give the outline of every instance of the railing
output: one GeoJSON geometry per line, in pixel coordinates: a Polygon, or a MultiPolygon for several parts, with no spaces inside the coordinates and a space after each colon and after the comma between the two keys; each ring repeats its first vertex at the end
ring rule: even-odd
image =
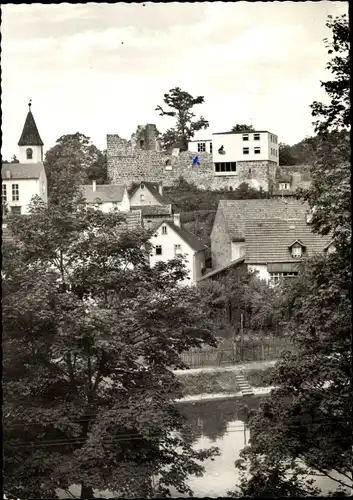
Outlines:
{"type": "Polygon", "coordinates": [[[287,343],[276,344],[271,342],[271,343],[256,345],[244,345],[242,349],[238,344],[235,348],[222,348],[192,349],[189,351],[185,352],[181,355],[182,361],[192,367],[215,366],[224,366],[247,362],[266,361],[275,360],[279,358],[284,349],[294,351],[294,345],[287,343]]]}

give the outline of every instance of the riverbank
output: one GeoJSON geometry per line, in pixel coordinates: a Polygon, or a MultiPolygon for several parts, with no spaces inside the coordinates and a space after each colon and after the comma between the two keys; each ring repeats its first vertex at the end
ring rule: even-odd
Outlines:
{"type": "MultiPolygon", "coordinates": [[[[190,395],[176,400],[176,403],[204,402],[208,401],[212,401],[228,399],[244,397],[242,391],[232,393],[225,393],[211,394],[209,393],[190,395]]],[[[268,387],[253,387],[254,396],[247,396],[252,397],[268,395],[276,386],[270,386],[268,387]]]]}
{"type": "Polygon", "coordinates": [[[254,393],[260,391],[261,394],[269,390],[271,383],[270,377],[274,367],[275,361],[258,362],[248,363],[224,367],[212,367],[198,368],[186,370],[175,370],[174,372],[177,376],[182,384],[184,397],[178,401],[195,400],[200,400],[212,395],[212,399],[217,398],[237,397],[236,395],[242,395],[241,388],[239,384],[239,373],[243,376],[252,388],[254,393]]]}

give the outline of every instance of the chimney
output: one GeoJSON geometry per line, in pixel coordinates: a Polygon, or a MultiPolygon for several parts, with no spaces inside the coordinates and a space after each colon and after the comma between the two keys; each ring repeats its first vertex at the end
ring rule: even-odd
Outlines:
{"type": "Polygon", "coordinates": [[[163,196],[163,185],[161,181],[158,186],[158,190],[160,195],[163,196]]]}
{"type": "Polygon", "coordinates": [[[10,179],[11,177],[11,172],[12,171],[8,170],[6,172],[6,178],[10,179]]]}
{"type": "Polygon", "coordinates": [[[174,217],[174,224],[179,227],[180,227],[180,214],[174,214],[173,219],[174,217]]]}
{"type": "Polygon", "coordinates": [[[92,182],[92,186],[93,192],[96,192],[96,182],[94,179],[92,182]]]}

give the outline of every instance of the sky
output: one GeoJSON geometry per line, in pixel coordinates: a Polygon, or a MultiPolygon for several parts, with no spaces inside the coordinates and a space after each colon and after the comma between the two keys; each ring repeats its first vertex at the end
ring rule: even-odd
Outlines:
{"type": "Polygon", "coordinates": [[[2,108],[3,158],[8,159],[19,151],[17,145],[28,109],[28,101],[32,98],[32,109],[46,152],[61,135],[79,132],[89,136],[97,147],[106,149],[106,134],[118,134],[128,140],[139,124],[154,123],[161,132],[174,125],[173,119],[159,116],[155,109],[158,104],[163,105],[163,95],[177,85],[194,96],[203,95],[206,102],[193,108],[197,118],[202,115],[211,123],[207,130],[198,132],[194,139],[209,139],[212,133],[226,131],[238,123],[252,124],[256,130],[267,130],[279,136],[279,141],[292,144],[314,134],[309,106],[315,100],[326,102],[326,96],[319,82],[331,76],[325,68],[329,58],[323,39],[331,34],[325,23],[329,14],[336,16],[348,12],[348,2],[235,2],[168,3],[64,4],[2,4],[2,108]]]}

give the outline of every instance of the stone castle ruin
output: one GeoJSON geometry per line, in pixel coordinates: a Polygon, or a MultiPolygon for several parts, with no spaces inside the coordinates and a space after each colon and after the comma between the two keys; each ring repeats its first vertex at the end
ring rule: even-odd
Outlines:
{"type": "Polygon", "coordinates": [[[115,134],[107,134],[107,164],[109,181],[113,184],[125,184],[129,186],[134,182],[162,182],[164,186],[170,186],[182,176],[187,182],[194,183],[201,189],[217,190],[230,188],[235,189],[244,182],[258,189],[262,187],[263,191],[272,191],[275,182],[277,167],[276,163],[271,161],[237,161],[237,174],[216,176],[211,153],[197,153],[200,165],[192,165],[195,153],[188,151],[181,153],[177,147],[170,151],[162,151],[156,126],[152,123],[144,126],[139,126],[128,141],[115,134]]]}

